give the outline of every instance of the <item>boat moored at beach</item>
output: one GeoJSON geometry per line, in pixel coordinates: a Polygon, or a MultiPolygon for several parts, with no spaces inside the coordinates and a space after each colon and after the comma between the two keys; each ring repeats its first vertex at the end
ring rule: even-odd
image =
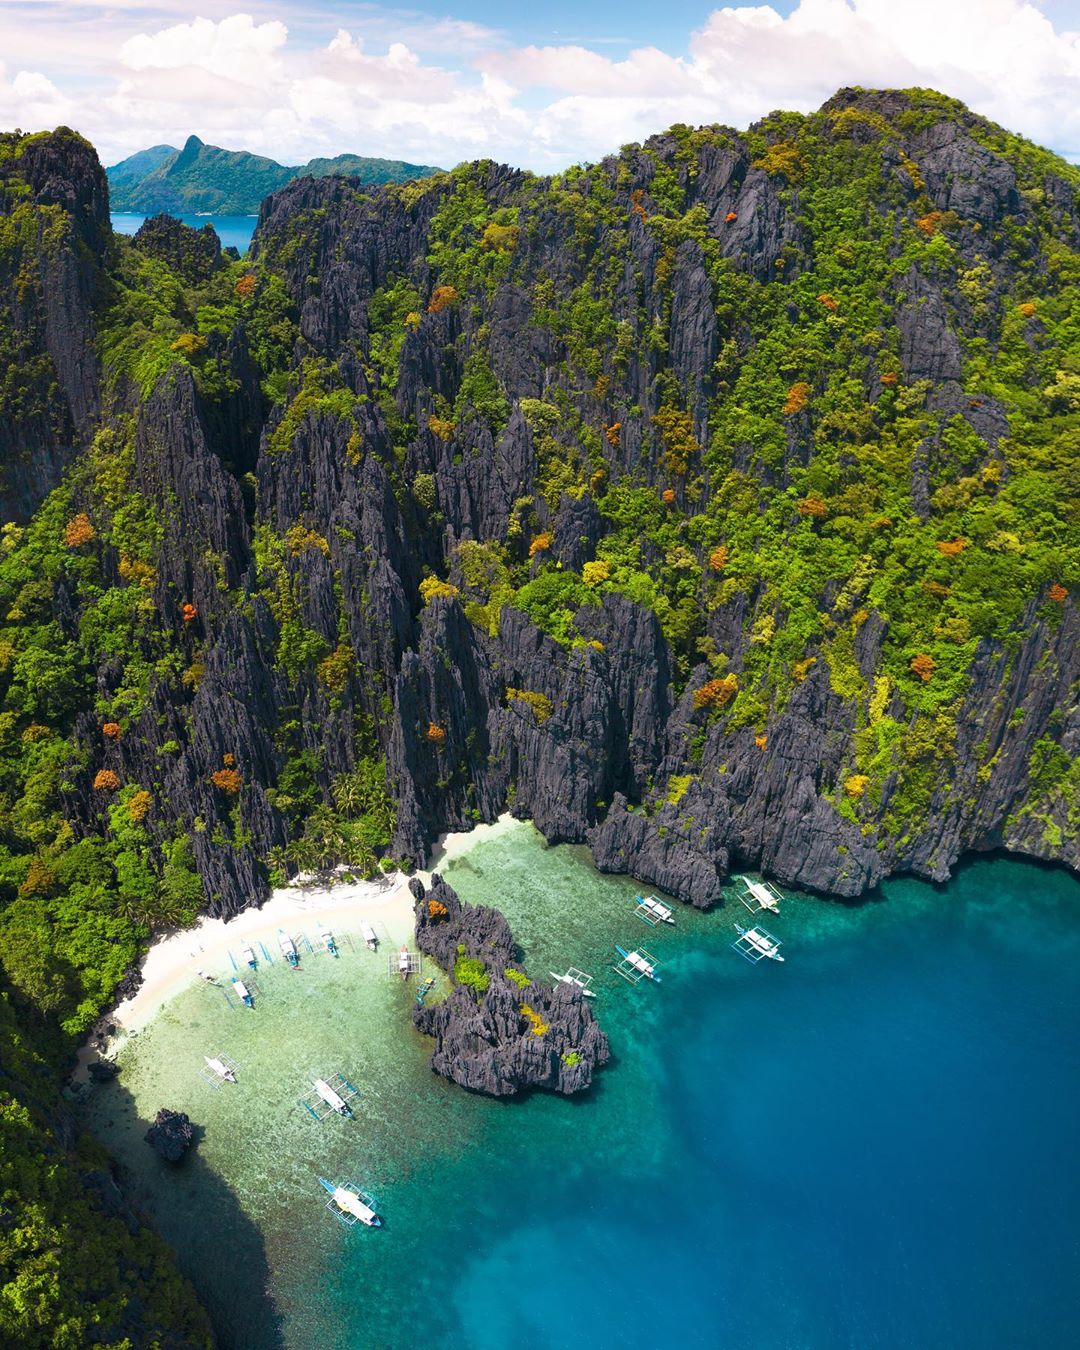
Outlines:
{"type": "Polygon", "coordinates": [[[252,971],[257,970],[257,959],[253,949],[250,944],[245,943],[240,946],[241,958],[252,971]]]}
{"type": "Polygon", "coordinates": [[[280,949],[284,958],[293,969],[297,969],[299,965],[299,958],[294,940],[283,930],[279,928],[278,935],[280,949]]]}
{"type": "Polygon", "coordinates": [[[244,1006],[250,1008],[254,1009],[254,1000],[252,994],[242,980],[237,978],[232,981],[234,991],[241,1000],[244,1006]]]}
{"type": "Polygon", "coordinates": [[[381,1220],[375,1210],[375,1199],[350,1181],[335,1184],[320,1176],[320,1183],[330,1196],[326,1208],[347,1227],[352,1227],[359,1223],[369,1227],[381,1227],[381,1220]]]}
{"type": "Polygon", "coordinates": [[[332,956],[337,957],[339,954],[337,945],[333,934],[330,929],[320,922],[318,926],[318,935],[319,939],[323,944],[327,952],[332,956]]]}
{"type": "Polygon", "coordinates": [[[362,926],[362,933],[365,943],[369,950],[373,951],[377,951],[378,947],[378,937],[372,925],[365,922],[362,926]]]}

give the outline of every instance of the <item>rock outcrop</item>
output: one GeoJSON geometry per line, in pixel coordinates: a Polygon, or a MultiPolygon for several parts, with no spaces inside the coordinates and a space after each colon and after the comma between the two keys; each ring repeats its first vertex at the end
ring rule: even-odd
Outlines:
{"type": "Polygon", "coordinates": [[[163,1107],[157,1113],[154,1123],[144,1136],[146,1141],[162,1159],[171,1163],[180,1162],[194,1141],[195,1131],[186,1113],[172,1111],[163,1107]]]}
{"type": "Polygon", "coordinates": [[[589,1087],[594,1071],[609,1059],[608,1043],[582,993],[562,984],[553,989],[532,982],[514,966],[515,948],[510,928],[499,910],[465,904],[436,873],[427,891],[418,879],[409,883],[416,903],[416,932],[419,948],[450,973],[463,960],[476,984],[459,983],[444,1001],[416,1008],[413,1022],[421,1032],[436,1039],[431,1069],[470,1091],[504,1098],[536,1087],[570,1095],[589,1087]]]}

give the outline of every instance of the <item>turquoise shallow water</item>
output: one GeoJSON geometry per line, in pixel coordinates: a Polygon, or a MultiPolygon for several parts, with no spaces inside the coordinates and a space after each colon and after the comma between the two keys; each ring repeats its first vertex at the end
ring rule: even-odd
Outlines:
{"type": "MultiPolygon", "coordinates": [[[[184,214],[177,217],[185,224],[197,230],[209,222],[217,232],[222,247],[235,247],[242,256],[249,248],[257,221],[257,216],[199,215],[184,214]]],[[[111,214],[112,227],[116,232],[127,235],[134,234],[147,217],[141,214],[116,212],[111,214]]]]}
{"type": "Polygon", "coordinates": [[[408,1025],[412,997],[365,951],[307,960],[301,976],[275,965],[259,976],[264,996],[255,1015],[231,1012],[215,990],[190,989],[125,1048],[121,1084],[95,1090],[86,1109],[92,1125],[131,1169],[143,1204],[180,1248],[230,1347],[505,1346],[996,1347],[1073,1345],[1080,1322],[1080,1187],[1073,1151],[1080,1098],[1079,883],[1063,874],[1000,858],[972,863],[946,888],[898,880],[879,899],[852,907],[794,895],[767,925],[785,941],[786,964],[751,967],[728,948],[741,907],[703,916],[678,908],[676,928],[649,930],[631,915],[634,883],[594,873],[584,849],[550,848],[524,824],[477,845],[445,870],[464,898],[504,908],[535,975],[575,963],[597,974],[597,1007],[615,1056],[587,1098],[499,1103],[468,1096],[429,1073],[427,1044],[408,1025]],[[161,1104],[185,1110],[205,1129],[195,1157],[177,1173],[158,1164],[140,1137],[161,1104]],[[295,1103],[306,1074],[340,1069],[364,1091],[356,1121],[315,1124],[295,1103]],[[386,1229],[347,1232],[322,1211],[317,1175],[351,1178],[375,1192],[386,1229]],[[661,985],[630,988],[610,971],[612,942],[644,944],[664,962],[661,985]],[[241,1061],[241,1085],[212,1092],[197,1077],[201,1054],[223,1051],[241,1061]],[[275,1296],[276,1321],[257,1297],[265,1282],[275,1296]]]}

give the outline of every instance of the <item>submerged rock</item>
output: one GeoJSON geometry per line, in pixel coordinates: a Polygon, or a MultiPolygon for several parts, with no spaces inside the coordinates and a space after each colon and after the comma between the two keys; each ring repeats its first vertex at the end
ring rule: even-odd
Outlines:
{"type": "Polygon", "coordinates": [[[170,1162],[179,1162],[194,1140],[194,1129],[187,1114],[163,1108],[156,1115],[155,1122],[146,1133],[144,1138],[161,1158],[170,1162]]]}
{"type": "Polygon", "coordinates": [[[459,978],[473,981],[459,984],[444,1002],[416,1008],[413,1024],[436,1040],[431,1069],[469,1090],[491,1096],[506,1097],[531,1088],[541,1088],[569,1095],[590,1086],[594,1070],[608,1061],[608,1042],[581,991],[562,985],[552,988],[538,985],[513,968],[515,948],[509,925],[498,910],[465,904],[436,873],[428,891],[418,879],[409,883],[416,902],[416,931],[419,948],[459,978]]]}

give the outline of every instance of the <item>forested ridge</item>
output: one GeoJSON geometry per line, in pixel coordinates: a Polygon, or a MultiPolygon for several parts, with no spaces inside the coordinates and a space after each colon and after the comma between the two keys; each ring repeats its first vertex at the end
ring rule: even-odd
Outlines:
{"type": "MultiPolygon", "coordinates": [[[[0,1021],[7,1132],[26,1159],[44,1130],[67,1176],[87,1167],[55,1110],[63,1056],[113,998],[152,932],[259,900],[273,881],[340,862],[361,872],[424,859],[438,833],[514,809],[556,840],[588,841],[601,868],[627,870],[700,906],[717,902],[731,867],[758,867],[784,882],[855,896],[897,870],[943,879],[965,850],[1004,847],[1076,866],[1080,411],[1080,171],[934,93],[845,91],[812,116],[776,113],[747,131],[682,127],[550,180],[482,161],[411,183],[368,189],[342,177],[294,182],[264,202],[250,260],[222,255],[215,236],[159,217],[128,241],[111,235],[106,181],[92,148],[70,131],[0,138],[0,456],[0,969],[12,1018],[0,1021]]],[[[26,1316],[27,1251],[57,1252],[44,1210],[0,1231],[1,1317],[26,1316]]],[[[108,1302],[77,1266],[40,1296],[40,1344],[58,1344],[71,1307],[108,1302]]],[[[197,1341],[198,1317],[164,1281],[156,1308],[197,1341]]],[[[22,1204],[7,1173],[2,1214],[22,1204]]]]}
{"type": "Polygon", "coordinates": [[[285,166],[269,158],[244,151],[231,151],[203,143],[197,136],[190,136],[180,150],[170,146],[150,147],[107,169],[112,210],[151,215],[163,211],[176,213],[255,214],[265,196],[301,176],[345,175],[365,184],[408,181],[437,171],[430,167],[400,161],[349,154],[313,159],[301,166],[285,166]]]}

